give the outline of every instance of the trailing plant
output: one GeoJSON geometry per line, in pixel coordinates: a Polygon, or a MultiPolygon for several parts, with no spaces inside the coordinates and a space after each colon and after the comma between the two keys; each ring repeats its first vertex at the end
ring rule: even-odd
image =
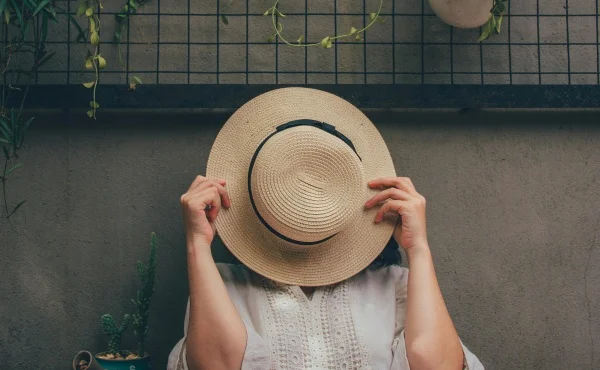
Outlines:
{"type": "Polygon", "coordinates": [[[138,260],[137,267],[138,274],[141,280],[141,284],[140,288],[137,292],[136,298],[132,300],[136,310],[133,314],[133,324],[134,332],[138,340],[138,356],[143,357],[145,353],[145,342],[147,333],[149,312],[152,298],[154,291],[155,276],[157,257],[157,239],[155,233],[151,233],[150,246],[150,255],[147,265],[138,260]]]}
{"type": "Polygon", "coordinates": [[[0,142],[2,145],[2,152],[4,161],[2,173],[0,180],[2,183],[2,188],[5,216],[8,220],[25,202],[25,200],[20,201],[9,211],[7,195],[7,188],[6,184],[10,174],[22,166],[22,163],[17,163],[19,152],[23,144],[25,137],[25,133],[35,117],[30,117],[25,120],[22,115],[15,113],[15,109],[11,109],[10,113],[0,117],[0,142]]]}
{"type": "Polygon", "coordinates": [[[108,336],[109,340],[108,345],[108,353],[115,355],[122,353],[121,346],[121,341],[123,333],[125,332],[130,322],[131,318],[130,314],[124,314],[120,327],[117,327],[115,322],[113,318],[110,314],[104,314],[101,318],[101,322],[103,329],[104,333],[108,336]]]}
{"type": "Polygon", "coordinates": [[[369,22],[361,28],[351,27],[349,31],[345,33],[337,35],[328,35],[322,38],[320,42],[310,43],[305,42],[304,36],[302,33],[294,43],[289,42],[283,35],[283,24],[281,20],[287,16],[278,9],[279,0],[275,0],[274,5],[265,11],[264,16],[268,16],[271,15],[271,21],[274,31],[274,33],[267,39],[270,43],[278,39],[288,45],[292,46],[301,47],[320,46],[327,49],[332,48],[333,43],[341,39],[353,37],[356,40],[362,40],[361,35],[364,33],[377,22],[384,22],[380,15],[383,3],[384,0],[380,0],[377,11],[369,14],[369,22]]]}
{"type": "Polygon", "coordinates": [[[493,3],[488,20],[482,27],[480,36],[478,40],[480,42],[488,38],[493,34],[499,34],[501,30],[501,26],[505,12],[507,9],[506,2],[509,0],[494,0],[493,3]]]}
{"type": "MultiPolygon", "coordinates": [[[[131,20],[131,15],[136,14],[138,9],[150,1],[151,0],[127,0],[119,13],[115,14],[116,28],[114,35],[114,39],[117,45],[119,62],[122,68],[125,69],[125,65],[122,59],[121,48],[122,35],[126,28],[129,27],[131,20]]],[[[137,85],[142,83],[141,79],[137,76],[133,76],[129,82],[129,90],[134,91],[137,85]]]]}
{"type": "Polygon", "coordinates": [[[20,201],[13,207],[9,207],[7,196],[7,182],[11,174],[23,165],[17,162],[20,150],[23,146],[26,132],[34,117],[24,117],[23,109],[29,87],[39,68],[46,64],[54,55],[46,50],[46,40],[48,33],[48,25],[50,21],[56,22],[57,9],[60,13],[61,8],[55,8],[54,3],[48,0],[0,0],[0,37],[7,42],[0,49],[0,66],[2,82],[2,94],[0,104],[0,144],[2,148],[3,162],[0,180],[2,187],[5,217],[9,218],[24,204],[24,200],[20,201]]]}
{"type": "Polygon", "coordinates": [[[100,33],[101,25],[100,18],[97,13],[98,10],[103,8],[102,4],[100,0],[79,0],[77,11],[77,16],[86,16],[88,25],[88,37],[87,39],[92,46],[92,50],[87,49],[87,55],[85,61],[85,68],[88,70],[94,70],[94,80],[82,84],[87,88],[92,89],[92,100],[89,102],[90,108],[87,112],[88,117],[96,119],[96,111],[100,106],[96,99],[96,92],[99,81],[100,70],[106,68],[106,60],[100,53],[100,33]]]}

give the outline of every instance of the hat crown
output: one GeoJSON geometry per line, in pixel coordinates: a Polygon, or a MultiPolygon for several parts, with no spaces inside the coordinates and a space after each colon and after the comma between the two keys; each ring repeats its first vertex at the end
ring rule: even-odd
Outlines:
{"type": "Polygon", "coordinates": [[[250,184],[256,209],[266,224],[277,233],[300,244],[314,243],[331,237],[340,231],[362,211],[366,186],[362,164],[359,157],[348,144],[330,133],[312,126],[298,126],[278,132],[268,139],[257,154],[252,170],[250,184]]]}

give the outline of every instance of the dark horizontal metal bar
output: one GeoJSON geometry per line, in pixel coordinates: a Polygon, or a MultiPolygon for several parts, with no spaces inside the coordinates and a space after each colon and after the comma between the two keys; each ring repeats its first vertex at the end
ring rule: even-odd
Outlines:
{"type": "MultiPolygon", "coordinates": [[[[319,70],[309,71],[283,71],[279,70],[265,71],[242,70],[238,71],[234,70],[206,71],[180,70],[176,71],[164,70],[142,70],[130,69],[128,73],[141,73],[180,74],[212,75],[221,74],[276,74],[302,74],[306,73],[311,74],[328,74],[351,75],[394,75],[411,75],[415,74],[436,75],[443,75],[447,74],[460,75],[481,75],[481,71],[466,72],[450,71],[427,71],[423,72],[419,71],[398,71],[394,72],[390,71],[338,71],[337,74],[334,70],[328,71],[319,70]]],[[[487,71],[484,70],[482,74],[487,75],[537,75],[597,75],[597,72],[570,72],[566,71],[544,72],[532,71],[534,72],[521,72],[515,71],[511,72],[487,71]]],[[[82,73],[93,74],[93,72],[81,70],[49,70],[45,71],[38,71],[37,74],[72,73],[82,73]]],[[[102,74],[126,74],[124,71],[115,70],[113,71],[102,71],[102,74]]]]}
{"type": "MultiPolygon", "coordinates": [[[[383,109],[400,108],[600,108],[600,87],[593,85],[406,85],[309,85],[315,88],[327,91],[346,99],[360,108],[379,108],[383,109]]],[[[104,85],[98,87],[96,98],[103,108],[146,108],[150,109],[197,108],[237,108],[261,93],[286,86],[262,85],[224,85],[139,85],[134,92],[129,91],[125,85],[104,85]]],[[[76,85],[36,85],[29,88],[26,108],[43,108],[78,109],[87,107],[90,96],[84,87],[76,85]]],[[[18,103],[19,96],[13,96],[12,104],[18,103]]]]}
{"type": "MultiPolygon", "coordinates": [[[[130,14],[131,17],[142,16],[177,16],[186,17],[190,16],[213,17],[222,15],[229,16],[237,16],[244,17],[249,16],[264,17],[263,13],[238,13],[232,12],[218,13],[171,13],[145,12],[139,11],[134,14],[130,14]]],[[[342,13],[328,12],[310,12],[306,13],[292,12],[283,12],[288,16],[336,16],[363,16],[365,13],[357,12],[346,12],[342,13]]],[[[505,14],[504,17],[565,17],[567,14],[542,14],[521,13],[517,14],[505,14]]],[[[380,16],[423,16],[437,17],[434,13],[422,13],[418,12],[414,13],[389,13],[381,12],[380,16]]],[[[595,17],[599,14],[585,13],[580,14],[569,14],[570,17],[595,17]]],[[[108,12],[102,11],[100,15],[115,15],[121,13],[115,12],[108,12]]],[[[76,15],[76,12],[71,12],[72,15],[76,15]]],[[[62,15],[66,13],[58,13],[62,15]]]]}
{"type": "MultiPolygon", "coordinates": [[[[492,40],[486,43],[474,42],[418,42],[406,42],[398,41],[394,42],[376,41],[369,41],[368,45],[411,45],[438,46],[465,45],[478,46],[481,44],[485,46],[552,46],[595,46],[599,44],[592,42],[539,42],[496,42],[492,40]]],[[[271,45],[275,48],[275,43],[271,43],[266,41],[233,42],[221,41],[219,43],[215,42],[160,41],[161,42],[152,41],[146,42],[134,41],[128,42],[102,41],[102,44],[112,45],[110,44],[149,45],[180,45],[184,46],[191,45],[210,45],[214,46],[219,45],[271,45]]],[[[336,44],[353,45],[357,45],[361,46],[364,44],[353,41],[336,41],[336,44]]],[[[46,40],[45,44],[55,44],[66,45],[67,40],[61,41],[46,40]]],[[[89,45],[89,43],[76,41],[71,41],[71,45],[89,45]]],[[[314,43],[321,40],[311,40],[306,43],[314,43]]],[[[31,39],[26,42],[33,42],[31,39]]]]}

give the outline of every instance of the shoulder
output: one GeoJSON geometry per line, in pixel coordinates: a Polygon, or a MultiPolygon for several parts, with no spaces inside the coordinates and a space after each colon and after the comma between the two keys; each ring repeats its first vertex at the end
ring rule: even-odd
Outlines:
{"type": "Polygon", "coordinates": [[[350,280],[351,284],[355,286],[360,291],[366,294],[375,294],[377,291],[379,295],[384,294],[389,294],[397,296],[405,290],[408,280],[409,269],[396,265],[395,265],[376,268],[368,268],[350,280]]]}
{"type": "Polygon", "coordinates": [[[378,268],[370,268],[364,271],[364,279],[374,281],[383,281],[392,283],[396,286],[405,287],[407,283],[409,270],[407,268],[396,265],[387,266],[378,268]]]}

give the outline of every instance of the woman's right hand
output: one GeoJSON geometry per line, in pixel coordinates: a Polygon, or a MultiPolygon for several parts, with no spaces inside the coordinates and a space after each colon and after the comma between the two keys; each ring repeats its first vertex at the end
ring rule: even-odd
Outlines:
{"type": "Polygon", "coordinates": [[[186,232],[187,241],[203,245],[209,248],[216,233],[214,222],[222,206],[228,209],[231,204],[226,188],[225,190],[226,181],[221,179],[216,180],[212,180],[202,176],[197,176],[190,186],[187,192],[181,196],[180,200],[186,232]]]}

